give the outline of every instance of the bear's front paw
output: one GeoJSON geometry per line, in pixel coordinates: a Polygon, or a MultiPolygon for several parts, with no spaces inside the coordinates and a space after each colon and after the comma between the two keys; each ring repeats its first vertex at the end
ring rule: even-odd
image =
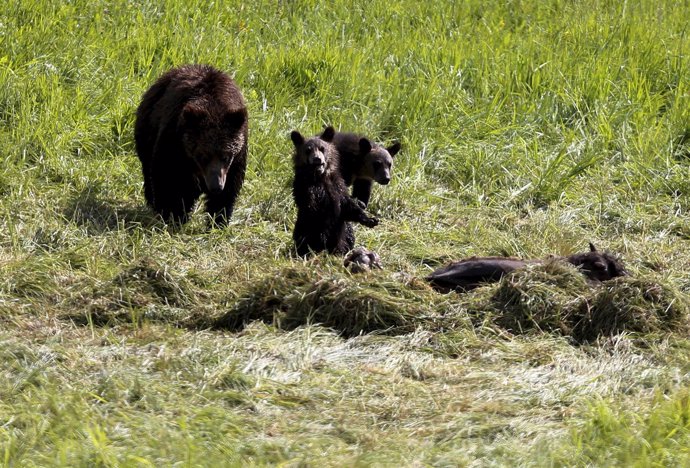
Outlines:
{"type": "Polygon", "coordinates": [[[367,205],[362,201],[356,198],[352,199],[354,200],[356,204],[360,209],[365,210],[367,207],[367,205]]]}
{"type": "Polygon", "coordinates": [[[372,228],[378,225],[379,224],[379,220],[378,219],[373,217],[368,217],[370,218],[365,218],[363,223],[361,223],[367,227],[372,228]]]}

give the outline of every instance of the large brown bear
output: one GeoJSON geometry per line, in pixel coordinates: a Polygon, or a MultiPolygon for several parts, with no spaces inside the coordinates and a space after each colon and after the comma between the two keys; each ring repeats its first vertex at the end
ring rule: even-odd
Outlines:
{"type": "Polygon", "coordinates": [[[206,209],[216,223],[223,224],[230,218],[237,197],[243,184],[247,160],[248,113],[241,93],[233,80],[224,73],[206,65],[188,65],[168,71],[145,93],[137,111],[135,129],[136,148],[142,167],[146,202],[166,220],[185,223],[195,203],[202,194],[206,194],[206,209]]]}
{"type": "Polygon", "coordinates": [[[312,252],[320,252],[325,250],[333,254],[344,255],[354,247],[355,237],[350,221],[373,227],[378,224],[378,220],[369,216],[364,212],[362,203],[350,197],[345,184],[339,172],[337,151],[331,143],[334,133],[333,128],[329,127],[321,136],[306,139],[297,131],[291,132],[291,138],[295,147],[294,164],[293,196],[298,210],[293,236],[298,256],[304,256],[312,252]]]}
{"type": "Polygon", "coordinates": [[[363,202],[366,207],[369,202],[374,181],[384,186],[390,182],[394,156],[401,150],[401,145],[398,141],[387,147],[374,143],[367,137],[353,133],[337,132],[334,136],[332,142],[339,154],[339,167],[341,175],[347,186],[353,186],[352,196],[363,202]]]}

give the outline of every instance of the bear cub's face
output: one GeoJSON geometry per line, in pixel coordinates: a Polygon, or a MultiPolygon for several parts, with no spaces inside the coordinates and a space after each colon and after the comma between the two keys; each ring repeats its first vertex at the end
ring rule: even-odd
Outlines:
{"type": "Polygon", "coordinates": [[[391,179],[391,171],[394,157],[399,151],[401,147],[400,143],[396,143],[387,148],[378,145],[374,145],[366,138],[361,138],[359,143],[360,154],[363,158],[364,162],[361,175],[366,178],[373,180],[380,184],[387,185],[391,179]]]}
{"type": "Polygon", "coordinates": [[[602,282],[621,276],[629,276],[622,262],[612,255],[606,252],[599,252],[594,245],[590,242],[590,252],[574,254],[567,258],[568,262],[580,268],[583,273],[591,280],[602,282]]]}
{"type": "Polygon", "coordinates": [[[183,110],[178,127],[182,134],[182,140],[186,154],[195,163],[197,176],[202,179],[209,193],[220,193],[224,189],[228,171],[234,159],[244,146],[244,135],[240,130],[246,119],[245,111],[229,112],[223,112],[218,116],[206,109],[192,105],[187,105],[183,110]]]}
{"type": "Polygon", "coordinates": [[[306,139],[297,131],[291,132],[291,139],[295,147],[294,164],[295,168],[308,168],[314,171],[318,175],[324,175],[335,162],[332,160],[335,149],[331,144],[334,134],[333,129],[329,127],[320,137],[315,137],[306,139]]]}

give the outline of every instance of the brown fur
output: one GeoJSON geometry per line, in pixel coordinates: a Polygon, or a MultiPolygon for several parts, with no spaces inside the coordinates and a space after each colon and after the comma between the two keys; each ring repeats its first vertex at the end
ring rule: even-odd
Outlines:
{"type": "Polygon", "coordinates": [[[135,127],[135,142],[144,177],[145,198],[150,206],[167,220],[185,222],[197,199],[203,194],[207,195],[206,208],[216,222],[223,223],[231,216],[236,198],[242,188],[247,160],[248,116],[242,95],[235,83],[228,75],[209,66],[189,65],[171,70],[160,77],[144,95],[138,109],[135,127]]]}
{"type": "Polygon", "coordinates": [[[397,142],[387,147],[372,143],[370,139],[364,136],[345,132],[336,132],[333,138],[333,143],[338,152],[340,172],[346,184],[353,187],[352,196],[363,202],[366,206],[369,202],[374,181],[385,186],[390,182],[392,175],[392,169],[394,157],[401,150],[401,145],[397,142]]]}

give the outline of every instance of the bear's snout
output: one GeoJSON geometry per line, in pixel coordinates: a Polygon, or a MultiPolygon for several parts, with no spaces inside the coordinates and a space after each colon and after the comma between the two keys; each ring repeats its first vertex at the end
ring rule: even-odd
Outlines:
{"type": "Polygon", "coordinates": [[[376,182],[382,185],[387,185],[391,181],[391,177],[390,174],[386,173],[382,173],[375,177],[376,182]]]}
{"type": "Polygon", "coordinates": [[[318,154],[314,154],[310,155],[309,160],[310,165],[312,165],[318,167],[325,166],[325,159],[322,155],[318,154]]]}
{"type": "Polygon", "coordinates": [[[221,192],[224,188],[225,182],[225,178],[218,177],[214,177],[209,180],[207,178],[206,183],[207,187],[210,193],[217,194],[221,192]]]}
{"type": "Polygon", "coordinates": [[[225,185],[226,179],[227,171],[219,170],[212,170],[206,172],[204,176],[205,185],[209,193],[213,194],[217,194],[223,191],[225,185]]]}

